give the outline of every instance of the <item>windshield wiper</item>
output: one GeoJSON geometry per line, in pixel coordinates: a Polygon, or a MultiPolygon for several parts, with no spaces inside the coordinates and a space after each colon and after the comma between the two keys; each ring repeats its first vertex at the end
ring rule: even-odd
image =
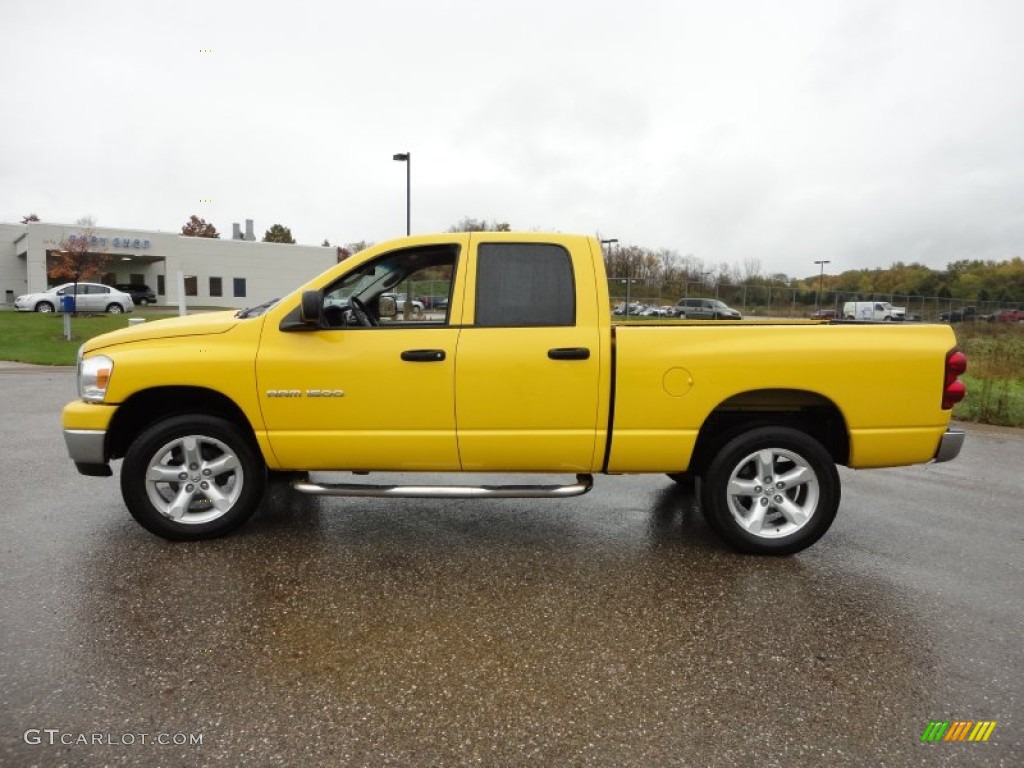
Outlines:
{"type": "Polygon", "coordinates": [[[242,319],[255,317],[264,313],[272,306],[279,301],[279,298],[275,298],[258,305],[240,310],[234,316],[242,319]]]}

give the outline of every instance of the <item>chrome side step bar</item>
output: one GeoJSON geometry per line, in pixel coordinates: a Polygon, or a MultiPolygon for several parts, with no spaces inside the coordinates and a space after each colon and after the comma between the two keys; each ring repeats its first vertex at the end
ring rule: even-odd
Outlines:
{"type": "Polygon", "coordinates": [[[391,498],[446,498],[461,499],[516,498],[563,498],[583,495],[593,488],[593,475],[577,474],[575,484],[563,485],[520,485],[486,486],[440,485],[435,486],[348,484],[321,484],[308,481],[292,481],[292,488],[304,494],[327,496],[391,498]]]}

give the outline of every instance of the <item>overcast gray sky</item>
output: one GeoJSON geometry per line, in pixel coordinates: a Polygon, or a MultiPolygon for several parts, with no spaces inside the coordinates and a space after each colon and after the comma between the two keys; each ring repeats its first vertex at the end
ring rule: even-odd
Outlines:
{"type": "Polygon", "coordinates": [[[516,228],[598,233],[623,242],[690,253],[712,264],[758,259],[766,272],[815,275],[814,259],[831,259],[830,272],[916,260],[938,268],[958,258],[1004,259],[1024,255],[1024,6],[1021,0],[575,0],[406,0],[249,2],[4,0],[0,49],[0,223],[35,212],[44,220],[69,222],[90,213],[101,226],[176,231],[195,212],[230,237],[231,223],[253,217],[259,235],[274,222],[289,226],[299,243],[378,241],[405,233],[405,167],[391,155],[412,152],[412,231],[442,231],[465,216],[506,220],[516,228]]]}

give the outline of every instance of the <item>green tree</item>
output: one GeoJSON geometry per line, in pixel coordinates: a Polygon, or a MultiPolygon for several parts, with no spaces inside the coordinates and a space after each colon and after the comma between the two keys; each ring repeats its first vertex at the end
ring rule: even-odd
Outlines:
{"type": "Polygon", "coordinates": [[[289,228],[279,224],[274,224],[266,231],[262,242],[268,242],[292,244],[296,242],[289,228]]]}
{"type": "Polygon", "coordinates": [[[188,221],[182,226],[182,234],[186,236],[210,238],[219,238],[220,236],[213,224],[207,222],[196,215],[192,215],[188,221]]]}

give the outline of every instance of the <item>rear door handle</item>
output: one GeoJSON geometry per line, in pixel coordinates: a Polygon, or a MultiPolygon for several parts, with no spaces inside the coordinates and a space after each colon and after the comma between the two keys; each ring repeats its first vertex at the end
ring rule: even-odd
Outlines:
{"type": "Polygon", "coordinates": [[[409,362],[439,362],[445,360],[446,354],[444,350],[430,349],[424,349],[420,350],[408,350],[401,352],[401,360],[409,362]]]}
{"type": "Polygon", "coordinates": [[[572,348],[556,348],[548,350],[548,357],[553,360],[587,360],[590,356],[590,352],[589,348],[577,347],[572,348]]]}

